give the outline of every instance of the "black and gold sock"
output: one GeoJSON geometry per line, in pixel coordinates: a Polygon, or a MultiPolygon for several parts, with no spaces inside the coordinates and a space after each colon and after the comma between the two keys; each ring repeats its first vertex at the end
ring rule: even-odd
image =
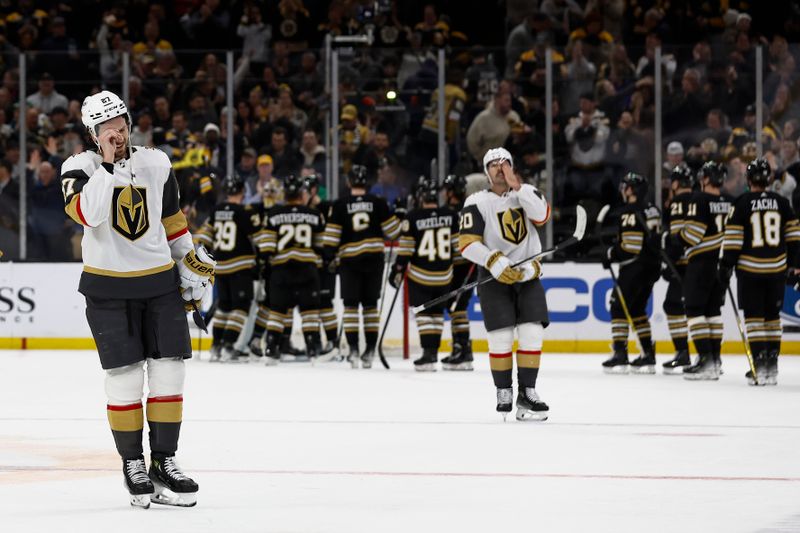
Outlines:
{"type": "Polygon", "coordinates": [[[319,313],[322,324],[322,328],[324,329],[326,336],[328,342],[335,342],[338,334],[338,329],[337,316],[333,308],[328,307],[320,310],[319,313]]]}
{"type": "Polygon", "coordinates": [[[143,407],[141,401],[125,405],[107,405],[107,415],[117,450],[121,457],[125,459],[130,459],[138,457],[143,454],[142,438],[143,430],[143,407]]]}
{"type": "Polygon", "coordinates": [[[490,352],[490,367],[494,383],[497,388],[508,388],[512,387],[512,376],[513,362],[512,353],[511,351],[503,353],[494,353],[490,352]]]}
{"type": "Polygon", "coordinates": [[[423,349],[434,349],[438,350],[441,340],[441,336],[443,328],[443,314],[420,314],[416,316],[417,325],[420,338],[420,344],[423,349]]]}
{"type": "Polygon", "coordinates": [[[675,350],[678,351],[688,350],[688,329],[687,320],[685,315],[667,315],[668,326],[670,334],[675,350]]]}
{"type": "Polygon", "coordinates": [[[652,344],[652,334],[650,324],[646,315],[633,319],[636,332],[644,350],[646,350],[650,348],[652,344]]]}
{"type": "Polygon", "coordinates": [[[612,319],[611,328],[612,326],[612,336],[613,346],[615,351],[623,351],[627,353],[627,344],[629,329],[628,322],[624,319],[612,319]]]}
{"type": "Polygon", "coordinates": [[[516,353],[518,384],[521,390],[524,387],[535,388],[540,365],[541,350],[526,350],[518,349],[516,353]]]}
{"type": "Polygon", "coordinates": [[[237,340],[241,332],[245,325],[247,318],[247,313],[243,310],[237,309],[229,312],[223,339],[223,341],[227,343],[234,344],[237,340]]]}
{"type": "Polygon", "coordinates": [[[705,316],[688,317],[688,325],[691,338],[696,350],[699,355],[710,355],[712,352],[712,346],[710,334],[710,327],[706,320],[705,316]]]}
{"type": "Polygon", "coordinates": [[[358,350],[359,342],[359,316],[358,307],[351,307],[347,306],[344,308],[343,321],[343,326],[347,342],[351,349],[358,350]]]}
{"type": "Polygon", "coordinates": [[[269,310],[266,306],[259,304],[257,313],[252,334],[251,339],[259,339],[263,336],[265,331],[267,327],[267,323],[269,314],[269,310]]]}
{"type": "Polygon", "coordinates": [[[183,395],[174,395],[172,396],[150,397],[147,402],[147,417],[149,428],[150,452],[170,455],[175,453],[177,449],[182,419],[183,395]]]}
{"type": "Polygon", "coordinates": [[[367,348],[374,348],[377,344],[379,332],[379,326],[380,318],[378,312],[378,308],[373,306],[374,307],[366,307],[362,308],[363,312],[363,317],[365,336],[365,340],[367,348]]]}

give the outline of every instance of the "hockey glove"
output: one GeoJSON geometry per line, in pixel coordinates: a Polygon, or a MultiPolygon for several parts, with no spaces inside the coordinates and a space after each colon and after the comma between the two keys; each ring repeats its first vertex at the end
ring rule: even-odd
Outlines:
{"type": "Polygon", "coordinates": [[[541,263],[537,260],[533,260],[517,267],[522,273],[522,278],[521,282],[526,282],[535,279],[539,278],[541,275],[541,263]]]}
{"type": "Polygon", "coordinates": [[[611,260],[611,256],[613,248],[608,248],[601,258],[601,263],[603,268],[607,270],[610,270],[612,261],[611,260]]]}
{"type": "Polygon", "coordinates": [[[396,262],[392,267],[389,279],[389,283],[395,290],[399,289],[402,283],[406,268],[405,264],[400,264],[396,262]]]}
{"type": "Polygon", "coordinates": [[[727,290],[733,270],[733,266],[723,263],[719,263],[718,268],[717,277],[722,286],[727,290]]]}
{"type": "Polygon", "coordinates": [[[488,257],[484,266],[492,275],[498,281],[505,284],[513,284],[522,280],[523,276],[522,271],[512,268],[509,259],[499,251],[493,251],[488,257]]]}
{"type": "Polygon", "coordinates": [[[181,295],[184,301],[189,302],[202,300],[205,293],[212,287],[214,280],[214,273],[216,262],[201,244],[198,249],[189,251],[178,265],[181,295]]]}

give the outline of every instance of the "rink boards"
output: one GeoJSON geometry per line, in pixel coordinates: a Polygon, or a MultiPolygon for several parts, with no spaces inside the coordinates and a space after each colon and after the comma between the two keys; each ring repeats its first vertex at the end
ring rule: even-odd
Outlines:
{"type": "MultiPolygon", "coordinates": [[[[77,288],[82,265],[78,263],[0,263],[0,349],[88,349],[94,346],[85,317],[85,303],[77,288]]],[[[545,333],[545,350],[550,352],[595,353],[608,351],[610,332],[608,301],[613,285],[610,276],[597,264],[565,263],[548,263],[544,265],[543,282],[546,290],[551,322],[545,333]]],[[[782,317],[785,331],[782,353],[800,355],[800,294],[787,287],[782,317]]],[[[659,279],[648,307],[655,339],[659,341],[669,341],[666,318],[661,306],[667,285],[659,279]]],[[[726,303],[722,313],[724,321],[725,353],[743,353],[742,345],[730,303],[726,303]]],[[[482,321],[482,311],[477,297],[473,297],[469,311],[474,348],[479,351],[486,351],[486,333],[482,321]]],[[[386,331],[386,346],[399,346],[403,340],[403,314],[396,309],[386,331]]],[[[412,315],[408,321],[410,342],[413,347],[418,338],[412,315]]],[[[193,331],[195,345],[207,346],[210,341],[193,331]]],[[[658,342],[658,352],[668,353],[672,348],[670,342],[658,342]]],[[[443,350],[449,347],[449,327],[445,327],[443,350]]],[[[394,295],[393,288],[387,287],[386,308],[394,295]]]]}

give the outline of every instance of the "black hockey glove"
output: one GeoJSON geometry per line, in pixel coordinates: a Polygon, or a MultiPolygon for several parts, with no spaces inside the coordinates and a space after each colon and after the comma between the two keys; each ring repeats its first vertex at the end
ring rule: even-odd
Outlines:
{"type": "Polygon", "coordinates": [[[389,279],[389,283],[393,288],[397,290],[401,286],[406,268],[405,264],[395,263],[392,267],[389,279]]]}

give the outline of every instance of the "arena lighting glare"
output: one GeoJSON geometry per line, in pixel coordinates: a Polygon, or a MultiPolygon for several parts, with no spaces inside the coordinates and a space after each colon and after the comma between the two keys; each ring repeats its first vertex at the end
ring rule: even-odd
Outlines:
{"type": "Polygon", "coordinates": [[[393,100],[397,97],[397,93],[393,90],[389,90],[388,92],[387,90],[386,96],[387,100],[393,100]]]}

